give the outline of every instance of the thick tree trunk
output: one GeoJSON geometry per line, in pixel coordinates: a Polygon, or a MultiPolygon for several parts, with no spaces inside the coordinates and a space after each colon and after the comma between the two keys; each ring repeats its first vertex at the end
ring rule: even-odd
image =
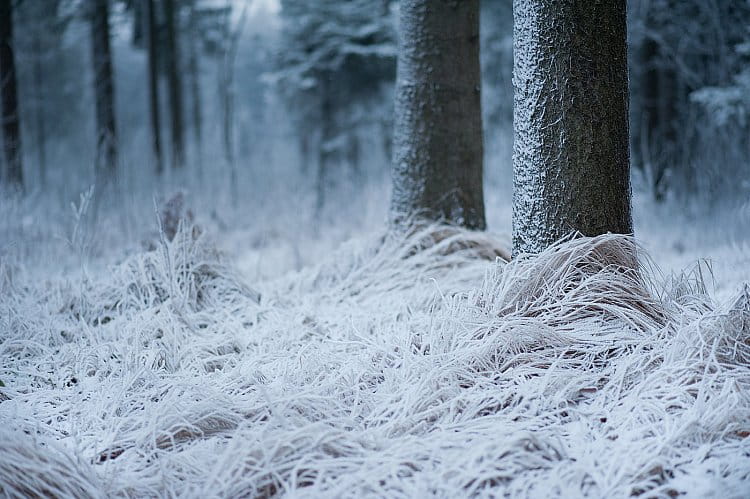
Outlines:
{"type": "Polygon", "coordinates": [[[12,0],[0,0],[0,99],[3,103],[0,107],[0,120],[2,124],[4,151],[4,157],[6,166],[5,181],[9,184],[22,189],[24,184],[21,151],[20,120],[18,102],[17,85],[13,45],[13,29],[12,0]]]}
{"type": "Polygon", "coordinates": [[[184,133],[182,99],[182,85],[180,75],[180,70],[177,29],[178,13],[174,0],[164,0],[165,28],[166,41],[165,48],[166,65],[171,127],[172,153],[172,168],[183,167],[185,160],[184,133]]]}
{"type": "Polygon", "coordinates": [[[96,169],[98,177],[111,178],[116,170],[117,160],[117,140],[115,116],[114,84],[110,43],[109,16],[108,0],[95,0],[92,4],[92,56],[94,74],[97,140],[96,169]]]}
{"type": "Polygon", "coordinates": [[[161,146],[160,115],[159,80],[158,37],[157,21],[154,0],[143,0],[145,4],[145,18],[148,49],[149,102],[152,140],[152,152],[157,174],[162,174],[163,168],[161,146]]]}
{"type": "Polygon", "coordinates": [[[626,0],[614,0],[603,2],[587,0],[514,0],[514,158],[513,253],[538,253],[560,238],[576,231],[588,236],[606,233],[632,233],[630,194],[628,127],[628,91],[626,45],[626,0]]]}
{"type": "Polygon", "coordinates": [[[440,220],[474,229],[484,229],[486,225],[483,195],[483,145],[480,94],[479,25],[479,0],[450,1],[446,0],[403,0],[400,5],[400,34],[395,105],[393,176],[393,190],[391,208],[391,222],[398,225],[413,217],[431,220],[440,220]]]}

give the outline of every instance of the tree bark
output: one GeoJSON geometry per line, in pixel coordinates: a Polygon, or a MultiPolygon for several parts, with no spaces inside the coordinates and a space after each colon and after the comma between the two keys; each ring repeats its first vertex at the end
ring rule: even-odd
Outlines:
{"type": "Polygon", "coordinates": [[[178,12],[174,0],[164,0],[165,28],[165,52],[171,127],[172,153],[172,168],[179,168],[183,166],[185,161],[184,132],[182,100],[182,85],[180,75],[178,40],[177,32],[178,12]]]}
{"type": "Polygon", "coordinates": [[[626,0],[614,0],[603,2],[587,0],[514,0],[514,141],[513,254],[540,252],[557,240],[573,232],[589,236],[605,233],[633,233],[630,194],[628,124],[628,84],[626,46],[626,0]]]}
{"type": "Polygon", "coordinates": [[[483,139],[480,95],[479,26],[479,0],[403,0],[400,5],[400,31],[395,106],[393,174],[393,190],[391,206],[391,222],[397,226],[413,218],[442,221],[480,230],[486,227],[483,194],[483,139]]]}
{"type": "Polygon", "coordinates": [[[116,171],[117,159],[117,135],[116,131],[114,83],[110,43],[109,15],[108,0],[95,0],[92,4],[92,56],[94,75],[97,141],[96,167],[97,177],[111,178],[116,171]]]}
{"type": "Polygon", "coordinates": [[[24,183],[21,150],[20,119],[18,103],[17,82],[14,57],[13,40],[13,23],[12,0],[0,0],[0,91],[1,97],[0,120],[2,124],[5,162],[6,166],[5,181],[9,184],[23,190],[24,183]]]}
{"type": "Polygon", "coordinates": [[[159,76],[158,39],[157,21],[154,0],[143,0],[145,4],[145,14],[146,29],[144,30],[147,34],[148,56],[149,100],[152,139],[152,152],[157,174],[162,174],[163,168],[161,146],[160,117],[159,76]]]}

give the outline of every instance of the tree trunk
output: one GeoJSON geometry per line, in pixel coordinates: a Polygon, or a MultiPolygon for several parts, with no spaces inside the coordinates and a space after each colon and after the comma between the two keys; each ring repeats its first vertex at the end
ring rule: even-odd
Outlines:
{"type": "Polygon", "coordinates": [[[347,138],[346,155],[346,159],[352,174],[353,179],[358,186],[364,185],[364,173],[361,166],[361,151],[360,140],[356,131],[353,128],[348,134],[347,138]]]}
{"type": "Polygon", "coordinates": [[[300,162],[300,173],[304,176],[306,176],[310,168],[309,166],[310,160],[310,150],[311,134],[306,130],[301,130],[298,135],[298,142],[300,162]]]}
{"type": "Polygon", "coordinates": [[[393,176],[393,190],[391,206],[391,222],[397,226],[413,217],[431,220],[440,220],[474,229],[485,229],[485,219],[482,180],[483,160],[483,144],[480,93],[479,28],[479,0],[452,1],[440,0],[402,0],[400,7],[400,34],[395,105],[393,176]]]}
{"type": "Polygon", "coordinates": [[[0,120],[2,124],[4,148],[4,154],[6,166],[5,181],[18,188],[23,189],[24,184],[21,151],[20,120],[18,102],[17,85],[13,45],[13,25],[12,0],[0,0],[0,91],[2,104],[0,110],[0,120]]]}
{"type": "Polygon", "coordinates": [[[247,13],[246,6],[242,11],[237,26],[233,31],[231,27],[231,19],[226,19],[228,30],[227,45],[219,64],[219,94],[221,99],[223,111],[223,135],[225,159],[232,169],[232,175],[236,177],[234,136],[235,114],[235,99],[234,78],[236,58],[239,41],[243,31],[247,13]]]}
{"type": "Polygon", "coordinates": [[[145,14],[146,29],[144,30],[147,34],[148,54],[149,102],[150,111],[152,138],[152,152],[157,174],[162,174],[163,168],[161,146],[160,119],[159,76],[158,43],[158,36],[157,21],[154,0],[143,0],[145,4],[145,14]]]}
{"type": "Polygon", "coordinates": [[[182,98],[182,88],[181,83],[177,32],[178,12],[174,0],[164,0],[165,28],[166,41],[165,46],[166,65],[171,127],[172,153],[172,168],[181,168],[184,164],[185,158],[182,98]]]}
{"type": "Polygon", "coordinates": [[[559,239],[575,231],[590,236],[606,233],[632,233],[630,197],[628,126],[628,85],[626,47],[626,0],[599,2],[587,0],[514,0],[514,143],[513,254],[539,252],[559,239]]]}
{"type": "Polygon", "coordinates": [[[96,164],[97,178],[108,179],[115,174],[117,162],[117,139],[115,117],[114,84],[110,44],[109,15],[108,0],[95,0],[92,4],[92,56],[94,74],[97,142],[96,164]]]}
{"type": "Polygon", "coordinates": [[[219,89],[222,111],[222,138],[225,162],[230,165],[234,165],[235,161],[234,152],[233,130],[234,118],[233,93],[232,84],[232,76],[228,61],[229,59],[228,51],[220,63],[219,74],[219,89]]]}
{"type": "Polygon", "coordinates": [[[202,172],[202,160],[203,156],[202,139],[202,112],[200,82],[200,66],[198,50],[196,44],[199,34],[197,27],[197,21],[196,4],[194,0],[191,5],[190,20],[190,29],[188,45],[189,47],[189,56],[188,67],[190,78],[190,87],[192,104],[193,131],[195,144],[196,158],[199,169],[199,173],[202,172]]]}
{"type": "Polygon", "coordinates": [[[321,135],[319,143],[317,171],[316,178],[316,192],[315,219],[320,222],[326,201],[326,194],[329,187],[329,177],[333,164],[334,154],[332,142],[335,136],[334,112],[330,86],[330,75],[324,75],[320,77],[321,100],[320,121],[321,135]]]}
{"type": "Polygon", "coordinates": [[[665,67],[665,62],[661,56],[659,45],[651,37],[644,40],[640,53],[640,62],[642,71],[640,109],[641,119],[639,123],[640,127],[634,134],[640,146],[639,154],[635,155],[639,161],[635,164],[643,168],[647,176],[652,195],[656,201],[663,201],[666,189],[666,174],[669,167],[675,165],[678,157],[677,104],[681,97],[674,68],[665,67]]]}
{"type": "Polygon", "coordinates": [[[43,85],[43,80],[42,59],[44,55],[41,45],[40,37],[35,37],[33,42],[34,60],[34,68],[33,73],[35,100],[35,118],[36,140],[36,147],[38,158],[38,165],[40,177],[40,182],[43,189],[46,185],[47,175],[46,152],[46,133],[45,110],[45,99],[43,85]]]}

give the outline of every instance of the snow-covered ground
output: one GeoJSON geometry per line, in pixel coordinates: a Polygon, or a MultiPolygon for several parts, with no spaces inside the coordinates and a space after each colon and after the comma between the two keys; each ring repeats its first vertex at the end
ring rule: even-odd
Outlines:
{"type": "Polygon", "coordinates": [[[636,240],[646,251],[640,272],[627,272],[601,262],[619,261],[632,245],[629,239],[608,236],[564,244],[542,255],[508,264],[498,257],[508,248],[510,206],[505,195],[488,193],[489,236],[431,227],[407,236],[385,235],[385,189],[372,189],[313,229],[305,209],[261,203],[225,219],[197,199],[193,211],[202,231],[182,230],[171,243],[159,235],[144,209],[100,219],[92,226],[85,209],[64,216],[32,201],[0,204],[0,423],[0,488],[6,495],[268,497],[276,494],[307,497],[554,496],[750,497],[750,291],[741,289],[750,279],[750,205],[738,203],[709,215],[636,197],[636,240]]]}

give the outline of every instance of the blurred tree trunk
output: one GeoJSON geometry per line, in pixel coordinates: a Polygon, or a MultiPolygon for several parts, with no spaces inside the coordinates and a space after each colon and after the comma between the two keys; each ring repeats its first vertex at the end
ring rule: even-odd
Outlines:
{"type": "Polygon", "coordinates": [[[356,131],[356,129],[352,129],[347,136],[346,160],[351,170],[354,180],[358,185],[362,185],[364,182],[364,173],[361,164],[361,151],[360,140],[356,131]]]}
{"type": "Polygon", "coordinates": [[[473,229],[484,229],[486,225],[483,195],[483,144],[480,90],[479,31],[479,0],[455,1],[403,0],[400,5],[400,32],[395,103],[393,185],[391,221],[397,225],[412,216],[458,224],[473,229]]]}
{"type": "Polygon", "coordinates": [[[135,1],[132,6],[133,12],[133,20],[131,38],[133,46],[140,48],[144,48],[144,41],[147,36],[147,8],[145,0],[141,0],[139,1],[135,1]]]}
{"type": "Polygon", "coordinates": [[[200,173],[202,169],[203,150],[202,145],[202,111],[200,81],[200,65],[198,49],[196,45],[196,41],[199,36],[197,23],[196,2],[191,3],[188,47],[189,51],[188,68],[190,83],[192,106],[193,129],[198,167],[200,173]]]}
{"type": "Polygon", "coordinates": [[[179,168],[183,166],[185,161],[184,130],[182,100],[182,85],[180,75],[180,62],[178,42],[178,10],[174,0],[163,0],[165,22],[164,26],[165,32],[165,66],[167,74],[167,84],[169,101],[172,149],[172,168],[179,168]]]}
{"type": "Polygon", "coordinates": [[[677,124],[678,114],[677,105],[682,99],[677,76],[674,68],[669,66],[661,55],[658,43],[648,36],[644,41],[639,52],[642,69],[640,108],[640,119],[634,134],[638,147],[635,164],[646,173],[651,192],[655,200],[662,201],[666,193],[666,175],[670,166],[674,165],[678,157],[678,137],[677,124]]]}
{"type": "Polygon", "coordinates": [[[334,155],[333,148],[333,140],[335,136],[335,129],[332,98],[330,92],[330,84],[328,75],[323,75],[320,79],[321,104],[320,117],[320,123],[321,135],[319,143],[318,158],[318,167],[316,177],[316,194],[315,219],[319,221],[321,218],[326,199],[326,192],[328,188],[328,176],[331,169],[334,155]]]}
{"type": "Polygon", "coordinates": [[[97,143],[96,164],[97,178],[106,179],[111,179],[115,173],[117,164],[117,139],[115,113],[115,101],[113,71],[110,44],[109,13],[108,0],[94,0],[91,5],[92,40],[93,64],[95,92],[96,122],[97,143]]]}
{"type": "Polygon", "coordinates": [[[2,105],[0,111],[0,119],[2,123],[4,150],[4,157],[6,166],[5,181],[18,188],[23,189],[24,185],[21,150],[20,121],[17,88],[17,80],[15,67],[13,43],[13,23],[12,0],[0,0],[0,89],[2,105]]]}
{"type": "Polygon", "coordinates": [[[38,165],[40,176],[40,182],[42,187],[46,186],[47,169],[46,160],[46,134],[45,109],[45,98],[43,86],[43,80],[42,61],[44,54],[41,45],[40,37],[35,37],[33,42],[34,60],[33,78],[34,84],[34,91],[36,99],[35,112],[36,146],[38,157],[38,165]]]}
{"type": "Polygon", "coordinates": [[[307,175],[310,168],[309,164],[311,160],[310,155],[311,145],[310,147],[311,138],[311,134],[308,130],[303,130],[298,133],[298,143],[300,162],[300,172],[303,176],[307,175]]]}
{"type": "Polygon", "coordinates": [[[626,41],[626,0],[595,2],[587,0],[514,0],[514,158],[513,253],[538,253],[559,239],[575,231],[590,236],[606,233],[632,233],[630,195],[628,118],[628,83],[626,41]]]}
{"type": "MultiPolygon", "coordinates": [[[[232,203],[236,208],[239,196],[238,185],[239,178],[237,165],[235,159],[234,129],[235,125],[235,94],[234,83],[236,58],[240,40],[247,16],[247,5],[245,5],[241,13],[236,28],[231,30],[231,18],[227,17],[226,24],[228,30],[225,50],[219,62],[219,94],[222,106],[223,126],[222,125],[225,158],[230,167],[230,182],[232,203]]],[[[230,8],[227,12],[228,17],[231,12],[230,8]]]]}
{"type": "Polygon", "coordinates": [[[154,0],[143,0],[145,7],[145,17],[148,52],[149,101],[152,141],[152,152],[157,174],[162,174],[163,168],[161,146],[160,119],[159,79],[158,34],[158,28],[154,0]]]}
{"type": "MultiPolygon", "coordinates": [[[[239,43],[246,19],[247,11],[246,6],[242,12],[236,28],[232,31],[230,18],[226,20],[228,28],[225,50],[219,62],[219,92],[222,106],[224,153],[227,163],[234,165],[235,161],[234,138],[234,78],[236,58],[239,43]]],[[[233,165],[232,171],[236,170],[233,165]]]]}

